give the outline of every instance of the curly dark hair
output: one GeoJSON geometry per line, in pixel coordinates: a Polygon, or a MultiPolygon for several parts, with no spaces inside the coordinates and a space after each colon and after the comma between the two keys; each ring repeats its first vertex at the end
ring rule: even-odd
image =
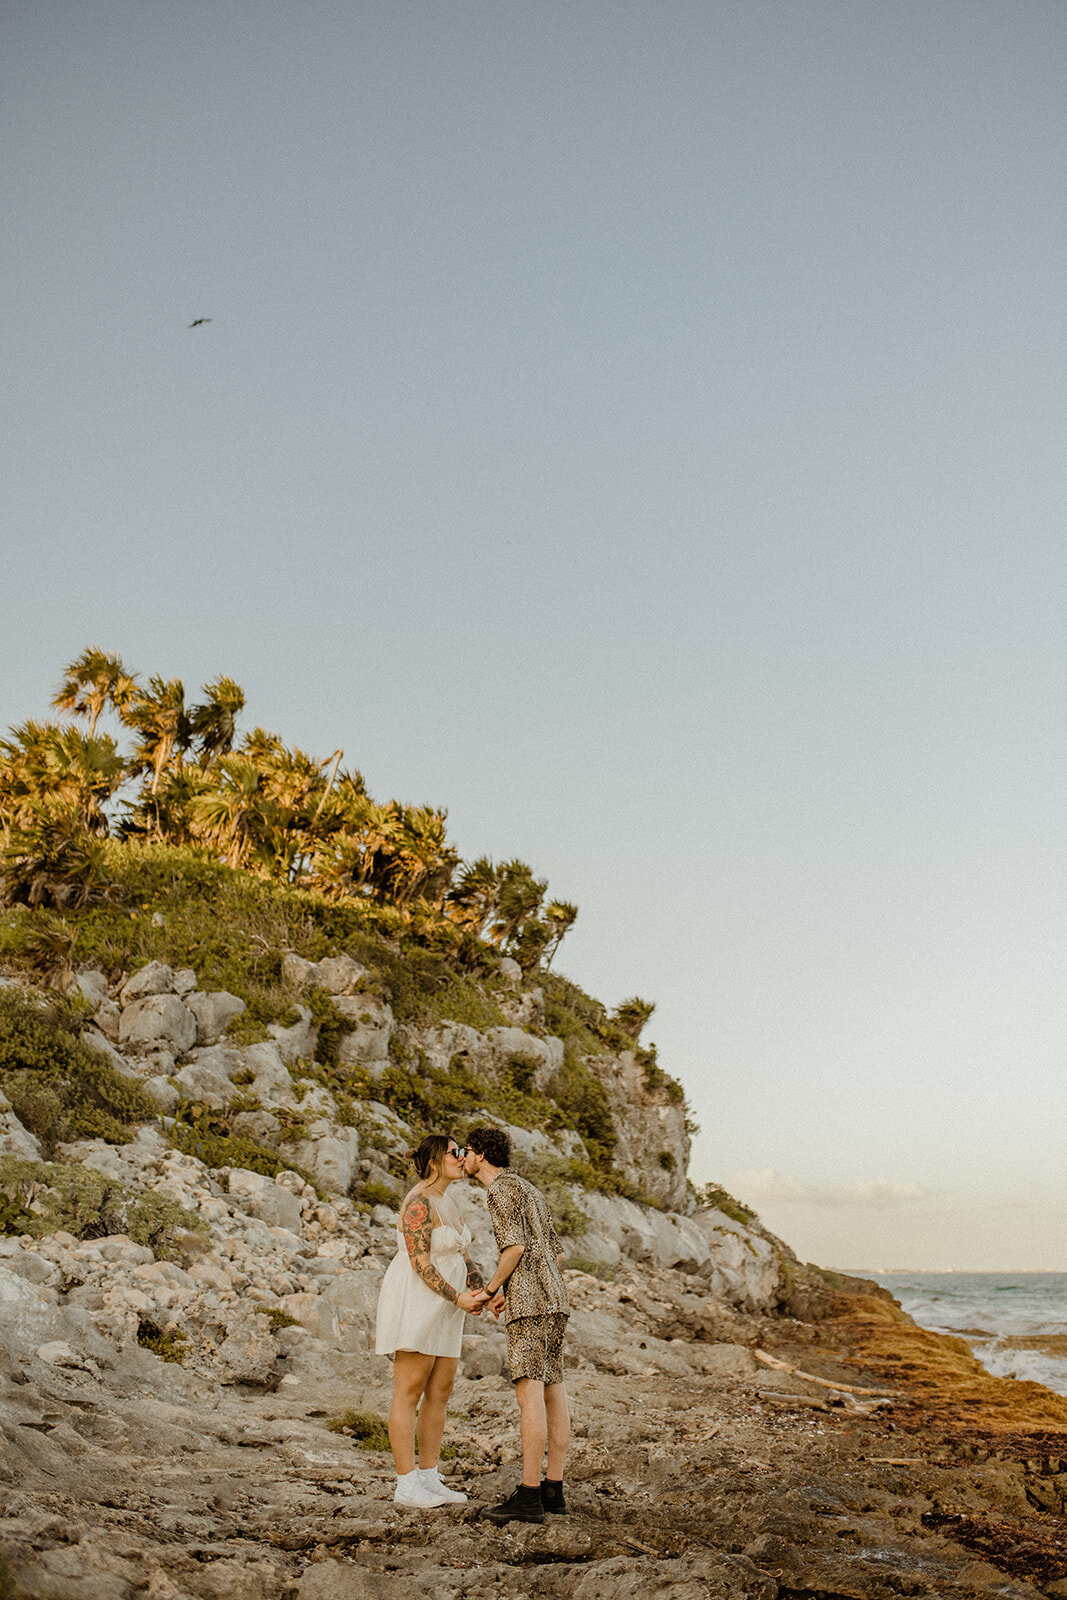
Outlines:
{"type": "Polygon", "coordinates": [[[506,1131],[492,1126],[483,1126],[472,1129],[468,1134],[466,1142],[467,1147],[483,1157],[493,1166],[503,1168],[510,1166],[511,1156],[511,1139],[506,1131]]]}

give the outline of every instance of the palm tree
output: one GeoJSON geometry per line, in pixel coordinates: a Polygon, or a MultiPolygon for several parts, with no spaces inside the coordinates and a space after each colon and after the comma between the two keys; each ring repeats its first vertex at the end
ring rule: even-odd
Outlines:
{"type": "Polygon", "coordinates": [[[135,754],[135,771],[153,771],[150,794],[156,795],[164,769],[169,765],[172,755],[176,755],[178,769],[191,741],[190,720],[185,706],[184,687],[180,679],[165,680],[156,674],[150,678],[148,689],[139,689],[122,710],[123,721],[140,735],[135,754]]]}
{"type": "Polygon", "coordinates": [[[77,659],[65,668],[64,679],[52,702],[55,709],[90,718],[89,737],[94,737],[98,718],[109,703],[119,713],[128,703],[136,688],[136,676],[127,671],[120,656],[108,654],[97,647],[87,647],[77,659]]]}
{"type": "Polygon", "coordinates": [[[12,739],[0,742],[0,817],[9,825],[28,826],[39,816],[58,807],[70,808],[80,819],[82,826],[93,832],[108,832],[108,821],[102,806],[116,792],[126,776],[126,768],[111,736],[92,736],[73,726],[30,722],[11,729],[12,739]]]}
{"type": "Polygon", "coordinates": [[[578,907],[569,902],[552,901],[543,909],[542,916],[550,931],[546,949],[545,966],[549,966],[566,934],[573,925],[578,915],[578,907]]]}
{"type": "Polygon", "coordinates": [[[244,690],[233,680],[223,675],[204,686],[205,703],[191,707],[188,718],[190,734],[199,746],[201,766],[205,766],[218,757],[231,753],[236,735],[236,719],[245,706],[244,690]]]}
{"type": "Polygon", "coordinates": [[[447,894],[444,906],[445,916],[479,936],[496,908],[500,891],[501,871],[489,857],[484,856],[465,864],[447,894]]]}
{"type": "Polygon", "coordinates": [[[536,879],[529,865],[514,858],[500,867],[500,885],[496,908],[492,915],[488,930],[488,940],[499,948],[507,948],[526,921],[536,917],[547,889],[547,880],[536,879]]]}
{"type": "Polygon", "coordinates": [[[612,1014],[612,1019],[636,1045],[643,1029],[656,1009],[655,1002],[649,1002],[635,996],[620,1003],[612,1014]]]}
{"type": "Polygon", "coordinates": [[[262,840],[267,830],[269,803],[262,793],[262,775],[257,765],[246,757],[230,755],[222,758],[215,766],[215,786],[193,797],[190,806],[195,834],[221,853],[232,868],[247,865],[256,844],[262,840]]]}

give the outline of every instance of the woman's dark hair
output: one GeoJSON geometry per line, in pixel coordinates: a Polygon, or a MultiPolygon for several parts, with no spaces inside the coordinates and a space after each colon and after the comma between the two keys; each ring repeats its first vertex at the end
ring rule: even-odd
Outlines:
{"type": "Polygon", "coordinates": [[[511,1160],[511,1138],[504,1130],[490,1126],[476,1128],[470,1131],[467,1137],[467,1147],[483,1157],[494,1167],[507,1168],[511,1160]]]}
{"type": "Polygon", "coordinates": [[[408,1152],[408,1157],[414,1165],[420,1181],[430,1177],[431,1168],[435,1166],[439,1168],[450,1144],[454,1142],[451,1136],[439,1134],[426,1136],[416,1150],[408,1152]]]}

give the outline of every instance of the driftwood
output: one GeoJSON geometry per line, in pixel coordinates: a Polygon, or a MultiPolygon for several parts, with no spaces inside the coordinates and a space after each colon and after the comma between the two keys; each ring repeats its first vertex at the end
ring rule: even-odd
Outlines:
{"type": "Polygon", "coordinates": [[[753,1353],[756,1359],[772,1369],[791,1375],[819,1386],[844,1393],[880,1397],[895,1395],[899,1392],[887,1389],[873,1389],[825,1379],[805,1372],[797,1367],[770,1355],[759,1349],[754,1349],[753,1353]]]}

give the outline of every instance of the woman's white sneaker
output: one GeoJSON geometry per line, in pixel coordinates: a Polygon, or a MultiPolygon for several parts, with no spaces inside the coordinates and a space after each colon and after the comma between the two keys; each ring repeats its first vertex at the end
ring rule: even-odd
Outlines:
{"type": "Polygon", "coordinates": [[[450,1503],[450,1496],[448,1492],[431,1487],[423,1481],[417,1468],[410,1473],[398,1476],[394,1493],[394,1503],[400,1506],[413,1509],[432,1509],[450,1503]]]}
{"type": "Polygon", "coordinates": [[[448,1503],[466,1503],[469,1497],[464,1493],[450,1488],[440,1478],[439,1467],[429,1469],[417,1469],[419,1479],[424,1486],[433,1492],[443,1496],[448,1503]]]}

